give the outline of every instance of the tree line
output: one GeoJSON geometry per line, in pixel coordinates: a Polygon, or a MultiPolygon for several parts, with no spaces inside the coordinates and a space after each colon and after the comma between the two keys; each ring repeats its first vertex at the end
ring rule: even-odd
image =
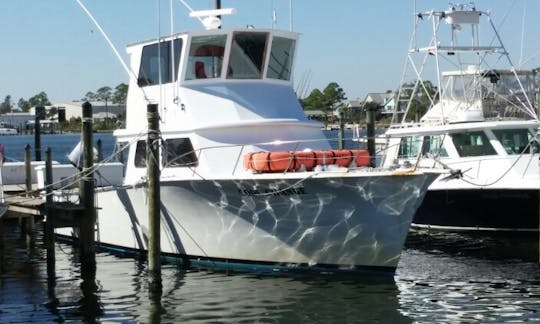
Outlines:
{"type": "MultiPolygon", "coordinates": [[[[110,118],[106,118],[102,121],[96,121],[94,125],[94,129],[99,130],[110,130],[118,123],[125,122],[125,106],[127,97],[128,85],[124,83],[119,83],[114,89],[108,86],[101,87],[94,92],[88,91],[81,100],[92,102],[100,102],[104,103],[106,108],[109,104],[118,105],[121,109],[121,115],[110,118]]],[[[33,107],[42,106],[51,106],[46,111],[46,119],[58,119],[58,107],[52,105],[45,91],[43,91],[27,99],[20,98],[17,103],[18,111],[27,112],[33,107]]],[[[80,116],[64,121],[62,127],[64,131],[80,131],[81,121],[80,116]]],[[[12,99],[11,95],[7,95],[0,104],[0,114],[10,113],[14,111],[15,105],[12,99]]]]}
{"type": "MultiPolygon", "coordinates": [[[[367,109],[379,111],[383,108],[380,104],[373,102],[364,103],[361,109],[351,109],[345,106],[344,102],[347,98],[344,91],[337,82],[331,82],[323,90],[315,89],[305,98],[299,100],[304,110],[319,110],[327,114],[322,119],[323,122],[335,122],[335,120],[328,120],[334,117],[326,117],[331,112],[339,111],[339,116],[346,123],[356,123],[365,121],[366,115],[365,113],[367,109]]],[[[407,101],[412,98],[407,117],[407,121],[417,120],[426,113],[430,106],[438,101],[438,88],[429,81],[424,81],[423,84],[415,88],[413,83],[403,84],[400,98],[395,97],[396,101],[395,105],[398,106],[398,111],[403,111],[406,109],[407,101]],[[413,94],[413,89],[417,90],[413,94]]],[[[384,123],[390,123],[391,116],[384,116],[377,114],[377,121],[384,123]]],[[[393,92],[390,89],[386,92],[393,92]]],[[[395,91],[396,95],[399,92],[395,91]]]]}
{"type": "MultiPolygon", "coordinates": [[[[94,92],[87,92],[81,100],[84,101],[97,101],[105,103],[106,107],[108,103],[111,103],[125,108],[125,101],[126,103],[128,85],[122,82],[113,89],[108,86],[101,87],[94,92]]],[[[0,103],[0,114],[8,113],[13,111],[15,107],[24,112],[28,112],[32,107],[41,106],[50,106],[52,105],[45,91],[43,91],[27,99],[20,98],[16,105],[16,107],[11,95],[6,95],[2,103],[0,103]]]]}

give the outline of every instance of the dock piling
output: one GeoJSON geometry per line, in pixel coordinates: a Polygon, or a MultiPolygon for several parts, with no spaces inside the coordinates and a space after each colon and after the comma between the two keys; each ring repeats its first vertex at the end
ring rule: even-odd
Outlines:
{"type": "Polygon", "coordinates": [[[81,262],[88,266],[95,266],[95,235],[96,213],[94,202],[94,176],[92,171],[93,163],[92,130],[92,106],[89,102],[85,102],[82,106],[83,110],[82,135],[83,139],[83,167],[81,173],[81,185],[80,196],[84,211],[80,221],[80,236],[81,262]]]}
{"type": "Polygon", "coordinates": [[[157,104],[148,104],[147,109],[148,128],[147,145],[147,154],[146,158],[147,164],[148,188],[148,212],[149,222],[148,257],[148,268],[150,276],[150,289],[156,292],[161,291],[161,272],[160,249],[160,187],[159,180],[160,176],[159,169],[159,116],[157,104]]]}
{"type": "Polygon", "coordinates": [[[46,151],[45,172],[45,187],[47,212],[46,213],[46,220],[44,223],[44,237],[46,249],[47,257],[47,273],[50,275],[55,273],[55,258],[54,235],[54,221],[53,219],[54,215],[52,215],[51,208],[53,201],[52,192],[53,194],[52,181],[53,177],[52,172],[52,160],[51,151],[49,147],[46,151]]]}
{"type": "Polygon", "coordinates": [[[32,190],[32,184],[31,165],[31,161],[30,146],[31,145],[27,144],[24,149],[25,155],[25,160],[24,158],[25,164],[25,181],[26,197],[30,197],[29,196],[32,190]]]}
{"type": "Polygon", "coordinates": [[[370,106],[367,110],[366,114],[367,124],[367,147],[370,157],[371,157],[370,164],[371,167],[375,167],[375,158],[376,154],[375,143],[375,115],[377,108],[370,106]]]}
{"type": "Polygon", "coordinates": [[[35,127],[34,131],[35,149],[35,161],[41,161],[41,132],[40,121],[41,119],[45,119],[45,108],[42,106],[38,106],[36,107],[35,108],[35,127]]]}

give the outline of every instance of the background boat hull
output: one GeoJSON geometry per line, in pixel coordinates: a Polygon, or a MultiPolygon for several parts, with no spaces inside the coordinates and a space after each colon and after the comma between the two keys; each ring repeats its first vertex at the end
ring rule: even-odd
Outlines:
{"type": "Polygon", "coordinates": [[[429,190],[423,202],[414,217],[413,226],[420,227],[429,227],[453,230],[490,230],[513,231],[539,231],[539,191],[532,189],[521,190],[517,189],[484,189],[436,190],[429,190]]]}

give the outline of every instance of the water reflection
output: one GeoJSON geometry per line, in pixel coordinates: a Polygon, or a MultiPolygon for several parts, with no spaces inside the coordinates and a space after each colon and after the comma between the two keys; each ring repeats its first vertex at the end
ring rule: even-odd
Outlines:
{"type": "Polygon", "coordinates": [[[520,322],[540,319],[540,267],[537,260],[538,242],[538,234],[462,233],[429,232],[421,230],[410,233],[400,265],[396,273],[396,281],[399,291],[400,307],[404,315],[414,318],[416,322],[520,322]]]}
{"type": "Polygon", "coordinates": [[[118,257],[105,253],[97,253],[97,267],[93,269],[81,269],[77,250],[68,245],[56,244],[56,266],[52,277],[47,277],[46,252],[40,246],[41,238],[37,236],[35,248],[30,248],[16,226],[9,223],[3,238],[4,252],[0,258],[0,286],[0,322],[142,322],[146,323],[207,322],[343,323],[382,322],[392,323],[453,322],[494,322],[540,320],[540,268],[537,261],[514,255],[494,254],[500,245],[522,247],[519,243],[500,243],[500,238],[448,234],[425,237],[425,233],[413,233],[409,238],[394,280],[378,278],[363,280],[341,277],[276,277],[232,274],[185,269],[175,264],[165,264],[162,269],[163,290],[156,295],[149,288],[150,283],[145,260],[118,257]]]}

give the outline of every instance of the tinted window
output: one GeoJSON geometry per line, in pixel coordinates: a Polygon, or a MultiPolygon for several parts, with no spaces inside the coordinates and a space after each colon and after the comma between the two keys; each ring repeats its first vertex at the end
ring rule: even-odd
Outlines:
{"type": "Polygon", "coordinates": [[[447,157],[448,155],[446,149],[442,146],[443,142],[443,138],[440,136],[425,136],[422,146],[422,155],[425,157],[447,157]]]}
{"type": "Polygon", "coordinates": [[[141,63],[139,70],[138,81],[138,86],[147,86],[173,82],[177,78],[182,44],[180,39],[176,39],[174,42],[174,46],[173,50],[174,54],[174,63],[171,61],[171,41],[164,42],[148,45],[143,47],[141,63]],[[173,74],[172,65],[174,64],[174,75],[173,74]]]}
{"type": "Polygon", "coordinates": [[[421,141],[421,137],[416,136],[413,136],[409,137],[405,137],[401,139],[400,144],[398,155],[398,158],[416,158],[418,155],[420,147],[421,141]]]}
{"type": "Polygon", "coordinates": [[[237,79],[261,78],[262,74],[267,37],[267,33],[235,33],[232,44],[229,67],[227,73],[227,77],[237,79]]]}
{"type": "Polygon", "coordinates": [[[141,168],[147,167],[146,166],[146,141],[138,141],[137,144],[136,148],[135,161],[135,166],[141,168]]]}
{"type": "Polygon", "coordinates": [[[197,158],[190,140],[187,138],[176,138],[174,139],[169,139],[165,140],[162,149],[163,163],[164,167],[176,167],[197,166],[197,158]]]}
{"type": "Polygon", "coordinates": [[[279,37],[274,37],[272,43],[267,74],[268,79],[269,78],[285,80],[290,80],[292,71],[291,72],[293,58],[294,54],[295,44],[295,40],[279,37]]]}
{"type": "Polygon", "coordinates": [[[492,155],[496,155],[496,152],[492,146],[484,132],[478,131],[479,132],[457,133],[451,135],[453,142],[459,155],[463,157],[472,156],[492,155]]]}
{"type": "Polygon", "coordinates": [[[185,78],[187,80],[197,79],[216,78],[221,77],[222,66],[223,62],[224,50],[226,42],[226,35],[214,35],[210,36],[204,36],[192,37],[191,42],[185,78]]]}
{"type": "MultiPolygon", "coordinates": [[[[493,132],[498,140],[499,140],[507,153],[507,154],[511,154],[530,153],[530,148],[529,143],[533,136],[527,129],[506,129],[504,130],[493,130],[493,132]]],[[[536,148],[538,144],[533,140],[535,150],[533,151],[538,152],[536,148]]]]}

